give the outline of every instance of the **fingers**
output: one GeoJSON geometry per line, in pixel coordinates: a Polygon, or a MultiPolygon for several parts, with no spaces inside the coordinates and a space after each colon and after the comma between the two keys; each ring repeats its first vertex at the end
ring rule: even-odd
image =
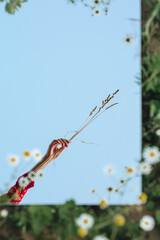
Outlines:
{"type": "Polygon", "coordinates": [[[64,145],[61,146],[68,147],[69,143],[70,143],[69,140],[65,139],[59,139],[64,145]]]}
{"type": "Polygon", "coordinates": [[[69,140],[65,139],[60,138],[62,139],[53,140],[49,146],[49,151],[48,149],[49,153],[49,154],[53,154],[54,151],[59,149],[64,150],[66,146],[67,148],[70,142],[69,140]],[[58,147],[59,145],[63,146],[59,148],[58,147]]]}

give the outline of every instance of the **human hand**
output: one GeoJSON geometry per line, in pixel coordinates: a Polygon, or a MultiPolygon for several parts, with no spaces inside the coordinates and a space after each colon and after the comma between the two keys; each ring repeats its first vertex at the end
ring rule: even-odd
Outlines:
{"type": "Polygon", "coordinates": [[[57,157],[61,154],[66,147],[68,147],[68,146],[70,142],[69,140],[65,139],[64,139],[60,138],[62,139],[53,140],[49,146],[47,152],[45,156],[48,157],[56,156],[57,157]],[[61,144],[61,148],[60,146],[61,144]]]}

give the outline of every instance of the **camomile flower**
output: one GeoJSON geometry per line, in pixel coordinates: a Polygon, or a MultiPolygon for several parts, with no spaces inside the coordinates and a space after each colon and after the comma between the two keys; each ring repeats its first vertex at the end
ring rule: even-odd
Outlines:
{"type": "Polygon", "coordinates": [[[157,136],[160,136],[160,129],[157,129],[156,132],[155,132],[157,136]]]}
{"type": "Polygon", "coordinates": [[[95,188],[92,188],[91,191],[92,194],[96,194],[97,192],[95,188]]]}
{"type": "Polygon", "coordinates": [[[105,199],[101,199],[99,205],[100,209],[104,210],[105,209],[109,206],[108,201],[105,199]]]}
{"type": "Polygon", "coordinates": [[[153,230],[155,225],[155,221],[153,217],[148,215],[146,215],[142,217],[140,221],[140,227],[145,231],[149,231],[153,230]]]}
{"type": "Polygon", "coordinates": [[[99,15],[100,14],[100,10],[99,9],[95,9],[94,12],[95,15],[99,15]]]}
{"type": "Polygon", "coordinates": [[[77,232],[78,236],[80,236],[82,238],[86,237],[88,233],[88,229],[78,228],[77,232]]]}
{"type": "Polygon", "coordinates": [[[25,161],[29,161],[31,158],[31,151],[29,150],[25,150],[22,154],[22,156],[25,161]]]}
{"type": "Polygon", "coordinates": [[[100,4],[100,0],[95,0],[92,2],[96,5],[100,4]]]}
{"type": "Polygon", "coordinates": [[[127,34],[126,39],[125,37],[124,41],[126,44],[127,45],[131,45],[133,40],[133,39],[132,35],[127,34]]]}
{"type": "Polygon", "coordinates": [[[10,154],[9,156],[8,154],[7,161],[8,159],[8,164],[11,166],[17,166],[19,164],[20,160],[18,156],[16,155],[10,154]]]}
{"type": "Polygon", "coordinates": [[[142,204],[145,204],[147,201],[147,194],[143,192],[138,196],[138,198],[142,204]]]}
{"type": "Polygon", "coordinates": [[[151,170],[152,172],[152,168],[151,164],[150,164],[146,162],[142,162],[140,163],[139,163],[138,167],[138,171],[142,174],[146,175],[150,174],[151,170]]]}
{"type": "Polygon", "coordinates": [[[19,180],[19,186],[22,187],[26,187],[29,183],[29,181],[27,177],[21,177],[19,180]]]}
{"type": "Polygon", "coordinates": [[[32,155],[35,161],[40,161],[42,157],[42,155],[39,149],[33,149],[32,151],[32,155]]]}
{"type": "Polygon", "coordinates": [[[158,147],[154,147],[156,146],[152,147],[148,147],[144,149],[143,153],[143,157],[145,161],[151,164],[157,163],[160,159],[160,153],[158,147]]]}
{"type": "Polygon", "coordinates": [[[133,193],[136,189],[135,186],[131,186],[130,189],[133,193]]]}
{"type": "Polygon", "coordinates": [[[103,170],[105,174],[109,175],[113,175],[115,172],[115,170],[113,166],[111,165],[108,165],[104,166],[103,170]]]}
{"type": "Polygon", "coordinates": [[[110,240],[108,238],[102,235],[98,235],[94,237],[93,240],[110,240]]]}
{"type": "Polygon", "coordinates": [[[78,227],[82,228],[83,229],[88,229],[92,227],[94,223],[94,218],[90,215],[86,213],[82,213],[79,217],[79,219],[78,217],[75,221],[78,227]]]}
{"type": "Polygon", "coordinates": [[[37,174],[33,171],[30,171],[28,174],[28,178],[32,180],[33,181],[35,179],[36,175],[37,174]]]}
{"type": "Polygon", "coordinates": [[[131,177],[135,175],[135,168],[130,166],[131,167],[125,167],[125,170],[128,177],[131,177]]]}
{"type": "Polygon", "coordinates": [[[114,191],[115,193],[119,193],[119,189],[117,187],[114,191]]]}
{"type": "Polygon", "coordinates": [[[109,187],[105,190],[107,190],[107,192],[111,193],[112,191],[113,193],[114,189],[113,187],[109,187]]]}
{"type": "Polygon", "coordinates": [[[8,216],[8,210],[7,209],[3,209],[1,210],[0,211],[0,216],[4,218],[8,216]]]}
{"type": "Polygon", "coordinates": [[[36,177],[37,175],[39,178],[43,178],[44,176],[43,172],[44,171],[41,170],[37,171],[36,177]]]}
{"type": "Polygon", "coordinates": [[[120,179],[119,181],[120,185],[124,185],[126,183],[126,179],[120,179]]]}
{"type": "Polygon", "coordinates": [[[120,227],[124,225],[126,220],[125,221],[125,217],[123,215],[119,214],[118,214],[114,217],[114,221],[115,225],[119,226],[120,227]]]}

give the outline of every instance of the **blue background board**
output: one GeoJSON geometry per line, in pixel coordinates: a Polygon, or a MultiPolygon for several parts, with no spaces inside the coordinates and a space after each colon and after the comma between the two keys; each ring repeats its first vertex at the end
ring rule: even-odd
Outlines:
{"type": "MultiPolygon", "coordinates": [[[[78,129],[91,110],[111,93],[120,88],[112,103],[119,101],[119,105],[109,110],[81,133],[78,138],[87,142],[93,142],[98,144],[84,144],[78,141],[74,140],[68,149],[66,149],[60,157],[46,167],[44,171],[44,178],[36,182],[35,187],[29,191],[21,204],[61,204],[65,201],[72,198],[79,204],[98,204],[98,198],[90,193],[91,188],[96,188],[100,197],[107,197],[106,186],[117,184],[115,180],[124,177],[124,166],[135,166],[141,155],[141,95],[139,86],[135,82],[135,76],[140,74],[140,21],[130,21],[129,18],[140,19],[140,0],[131,0],[111,1],[107,17],[102,13],[97,16],[92,17],[90,11],[81,4],[73,5],[64,0],[53,1],[34,0],[24,4],[23,8],[13,16],[9,15],[1,10],[0,33],[1,31],[0,72],[1,85],[0,90],[0,136],[1,146],[0,157],[1,161],[0,180],[1,187],[9,177],[14,168],[7,166],[6,157],[8,153],[20,154],[25,149],[39,148],[44,155],[51,140],[63,137],[67,131],[78,129]],[[112,164],[116,170],[114,177],[104,176],[103,167],[108,164],[112,164]],[[127,46],[124,41],[127,34],[131,34],[134,38],[132,44],[127,46]]],[[[138,203],[137,196],[141,191],[141,177],[137,177],[130,182],[122,199],[118,194],[110,198],[110,204],[129,204],[138,203]]],[[[25,169],[18,170],[20,175],[30,169],[35,163],[32,161],[27,163],[25,169]]]]}

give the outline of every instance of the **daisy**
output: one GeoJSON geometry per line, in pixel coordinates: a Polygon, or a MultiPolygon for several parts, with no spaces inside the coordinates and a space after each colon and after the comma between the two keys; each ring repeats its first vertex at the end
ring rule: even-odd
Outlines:
{"type": "Polygon", "coordinates": [[[18,156],[16,155],[14,155],[10,154],[10,156],[9,154],[7,158],[8,160],[8,164],[12,166],[17,166],[19,164],[20,160],[18,156]]]}
{"type": "Polygon", "coordinates": [[[95,188],[93,188],[92,190],[91,188],[91,193],[93,194],[97,194],[95,193],[97,192],[95,188]]]}
{"type": "Polygon", "coordinates": [[[43,178],[44,176],[44,175],[42,170],[39,170],[36,175],[40,178],[43,178]]]}
{"type": "Polygon", "coordinates": [[[109,175],[113,175],[115,172],[115,170],[113,166],[111,165],[108,165],[104,166],[103,170],[105,174],[109,175]]]}
{"type": "Polygon", "coordinates": [[[154,147],[156,146],[152,147],[148,147],[144,149],[143,153],[143,157],[146,162],[153,164],[158,162],[160,158],[160,153],[158,147],[154,147]]]}
{"type": "Polygon", "coordinates": [[[126,173],[128,177],[133,177],[135,174],[135,168],[133,167],[125,167],[126,173]]]}
{"type": "Polygon", "coordinates": [[[98,0],[94,0],[94,4],[96,5],[100,4],[100,1],[98,0]]]}
{"type": "Polygon", "coordinates": [[[8,210],[6,209],[2,209],[0,212],[0,216],[4,218],[8,216],[8,210]]]}
{"type": "Polygon", "coordinates": [[[131,186],[130,189],[133,193],[136,189],[135,186],[131,186]]]}
{"type": "Polygon", "coordinates": [[[33,171],[30,171],[28,175],[28,178],[32,180],[33,181],[35,179],[36,175],[37,174],[33,171]]]}
{"type": "Polygon", "coordinates": [[[151,164],[150,164],[146,162],[142,162],[140,163],[139,163],[138,167],[138,171],[142,174],[146,175],[150,174],[151,170],[152,172],[152,168],[151,164]]]}
{"type": "Polygon", "coordinates": [[[29,150],[25,150],[22,154],[22,156],[25,161],[29,161],[31,158],[31,151],[29,150]]]}
{"type": "Polygon", "coordinates": [[[160,136],[160,129],[157,129],[156,132],[155,132],[157,136],[160,136]]]}
{"type": "Polygon", "coordinates": [[[99,9],[95,9],[94,12],[95,15],[99,15],[100,14],[100,10],[99,9]]]}
{"type": "Polygon", "coordinates": [[[126,179],[120,179],[119,182],[122,186],[123,185],[126,183],[126,179]]]}
{"type": "Polygon", "coordinates": [[[124,225],[126,220],[125,221],[125,217],[123,215],[119,214],[115,216],[114,221],[115,225],[120,226],[120,227],[124,225]]]}
{"type": "Polygon", "coordinates": [[[142,204],[145,204],[147,201],[147,194],[143,192],[138,196],[138,198],[142,204]]]}
{"type": "Polygon", "coordinates": [[[126,44],[127,45],[131,45],[132,43],[133,37],[132,36],[128,34],[124,40],[124,41],[126,44]]]}
{"type": "Polygon", "coordinates": [[[113,193],[114,189],[113,187],[109,187],[105,190],[107,190],[107,192],[111,193],[112,191],[113,193]]]}
{"type": "Polygon", "coordinates": [[[86,237],[86,236],[88,233],[88,229],[78,228],[77,232],[78,236],[80,236],[82,238],[86,237]]]}
{"type": "Polygon", "coordinates": [[[42,155],[39,149],[36,149],[32,150],[32,155],[35,161],[40,161],[42,157],[42,155]]]}
{"type": "Polygon", "coordinates": [[[29,183],[29,181],[27,177],[21,177],[19,180],[19,186],[22,187],[26,187],[29,183]]]}
{"type": "Polygon", "coordinates": [[[108,238],[102,235],[97,235],[97,236],[92,239],[94,240],[110,240],[108,238]]]}
{"type": "Polygon", "coordinates": [[[108,13],[108,9],[106,7],[105,9],[105,15],[109,14],[108,13]]]}
{"type": "Polygon", "coordinates": [[[155,225],[155,221],[154,218],[148,215],[146,215],[142,217],[140,221],[140,227],[145,231],[149,231],[153,230],[155,225]]]}
{"type": "Polygon", "coordinates": [[[114,190],[114,192],[119,193],[119,189],[118,188],[114,190]]]}
{"type": "Polygon", "coordinates": [[[84,213],[80,215],[79,218],[78,217],[75,221],[78,226],[79,227],[83,229],[88,229],[92,227],[94,223],[94,220],[92,216],[88,214],[84,213]]]}
{"type": "Polygon", "coordinates": [[[102,209],[102,210],[107,208],[109,205],[106,199],[101,199],[99,205],[100,209],[102,209]]]}

